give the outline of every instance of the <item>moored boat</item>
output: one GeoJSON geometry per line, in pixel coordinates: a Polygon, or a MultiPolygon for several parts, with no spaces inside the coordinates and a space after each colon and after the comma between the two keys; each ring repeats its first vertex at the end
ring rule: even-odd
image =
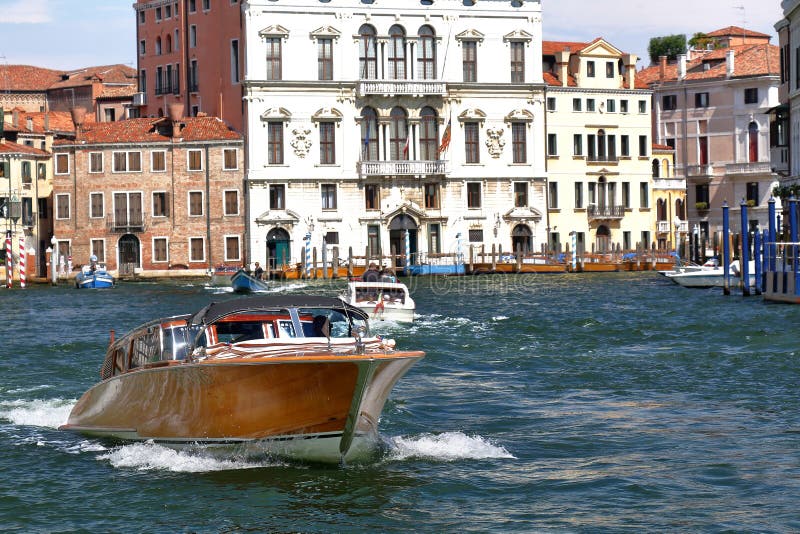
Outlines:
{"type": "Polygon", "coordinates": [[[266,453],[309,461],[337,462],[368,456],[376,449],[378,419],[393,386],[424,353],[395,350],[393,341],[371,336],[366,313],[335,298],[295,295],[240,298],[211,304],[192,315],[175,316],[146,323],[110,344],[101,371],[101,381],[88,390],[77,402],[62,429],[90,436],[140,441],[148,440],[168,446],[204,445],[230,447],[247,446],[266,453]]]}
{"type": "Polygon", "coordinates": [[[364,281],[359,278],[348,281],[347,287],[340,297],[345,302],[362,310],[369,315],[371,320],[390,320],[400,322],[413,322],[415,311],[415,303],[406,285],[400,282],[393,276],[388,276],[376,281],[364,281]]]}
{"type": "Polygon", "coordinates": [[[230,284],[234,292],[239,293],[248,293],[256,291],[262,291],[267,289],[269,285],[265,281],[258,279],[243,269],[238,269],[231,277],[230,284]]]}
{"type": "MultiPolygon", "coordinates": [[[[700,266],[700,268],[691,268],[662,273],[668,278],[674,282],[684,287],[697,287],[701,288],[716,287],[724,287],[724,267],[718,266],[700,266]]],[[[729,284],[734,285],[741,284],[741,275],[738,260],[736,260],[730,264],[729,280],[729,284]]],[[[750,261],[748,279],[749,287],[755,287],[755,265],[753,261],[750,261]]]]}

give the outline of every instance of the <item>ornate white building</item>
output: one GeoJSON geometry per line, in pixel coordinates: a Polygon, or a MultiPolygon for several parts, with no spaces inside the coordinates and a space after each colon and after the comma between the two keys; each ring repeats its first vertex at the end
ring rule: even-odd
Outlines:
{"type": "Polygon", "coordinates": [[[343,256],[351,246],[355,254],[404,253],[406,229],[414,262],[424,262],[429,253],[452,252],[467,245],[538,248],[547,241],[547,227],[541,3],[528,0],[407,0],[399,3],[380,0],[247,0],[242,5],[246,46],[244,86],[248,148],[246,181],[249,189],[248,218],[252,261],[297,262],[307,238],[313,247],[338,245],[343,256]]]}

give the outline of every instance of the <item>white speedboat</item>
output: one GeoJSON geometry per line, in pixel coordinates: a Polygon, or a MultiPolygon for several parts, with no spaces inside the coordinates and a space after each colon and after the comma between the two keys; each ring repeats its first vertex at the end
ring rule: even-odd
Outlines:
{"type": "MultiPolygon", "coordinates": [[[[665,276],[674,282],[685,287],[698,287],[702,288],[713,287],[724,287],[724,267],[720,266],[704,266],[697,268],[681,269],[664,273],[665,276]]],[[[739,270],[739,262],[736,260],[730,264],[729,283],[732,286],[740,285],[740,280],[741,274],[739,270]]],[[[750,287],[755,287],[755,263],[751,260],[749,264],[750,269],[748,278],[750,287]]]]}
{"type": "Polygon", "coordinates": [[[341,300],[364,311],[372,321],[379,320],[390,320],[400,322],[413,322],[415,311],[415,303],[410,294],[407,286],[392,276],[376,281],[364,281],[360,279],[353,279],[349,281],[345,290],[340,296],[341,300]]]}

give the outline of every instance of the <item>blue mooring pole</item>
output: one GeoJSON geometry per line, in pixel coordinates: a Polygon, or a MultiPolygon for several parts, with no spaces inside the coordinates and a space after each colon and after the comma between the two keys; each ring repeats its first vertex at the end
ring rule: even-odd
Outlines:
{"type": "Polygon", "coordinates": [[[768,234],[766,252],[768,256],[768,270],[771,272],[775,272],[776,268],[776,216],[775,199],[771,196],[768,202],[768,234]]]}
{"type": "Polygon", "coordinates": [[[791,257],[792,261],[794,278],[797,279],[798,268],[797,255],[797,236],[798,232],[797,223],[797,200],[793,195],[789,198],[790,232],[791,250],[792,252],[791,257]]]}
{"type": "Polygon", "coordinates": [[[724,295],[730,295],[730,238],[729,215],[729,208],[726,200],[724,201],[722,206],[723,216],[723,271],[724,275],[723,290],[724,295]]]}
{"type": "Polygon", "coordinates": [[[740,204],[741,214],[741,247],[740,270],[742,289],[742,296],[750,296],[749,271],[749,262],[750,258],[749,243],[749,234],[748,223],[747,204],[743,198],[740,204]]]}
{"type": "Polygon", "coordinates": [[[762,292],[763,282],[762,272],[763,274],[762,265],[762,247],[761,233],[757,228],[754,232],[753,257],[754,261],[754,277],[755,281],[754,286],[754,293],[759,296],[762,292]]]}

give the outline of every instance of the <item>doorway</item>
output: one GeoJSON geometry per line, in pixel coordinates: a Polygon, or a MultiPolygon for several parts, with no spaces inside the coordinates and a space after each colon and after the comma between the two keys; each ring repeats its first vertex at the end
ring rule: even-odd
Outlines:
{"type": "Polygon", "coordinates": [[[118,245],[119,249],[119,273],[126,275],[134,274],[134,269],[141,267],[140,244],[139,240],[135,235],[127,234],[120,238],[118,245]]]}
{"type": "Polygon", "coordinates": [[[291,260],[290,247],[290,237],[286,230],[279,228],[274,228],[267,233],[267,263],[271,269],[280,268],[285,265],[288,265],[291,260]]]}
{"type": "Polygon", "coordinates": [[[523,254],[527,254],[532,251],[532,231],[526,224],[519,224],[512,229],[512,250],[515,254],[519,249],[523,254]]]}
{"type": "Polygon", "coordinates": [[[406,214],[400,214],[392,219],[389,224],[390,242],[390,249],[394,250],[396,255],[395,260],[395,269],[403,269],[408,261],[408,265],[412,265],[417,254],[418,248],[417,243],[418,227],[413,218],[406,214]],[[406,250],[406,231],[408,234],[408,250],[406,250]],[[406,258],[407,253],[411,256],[406,258]]]}

